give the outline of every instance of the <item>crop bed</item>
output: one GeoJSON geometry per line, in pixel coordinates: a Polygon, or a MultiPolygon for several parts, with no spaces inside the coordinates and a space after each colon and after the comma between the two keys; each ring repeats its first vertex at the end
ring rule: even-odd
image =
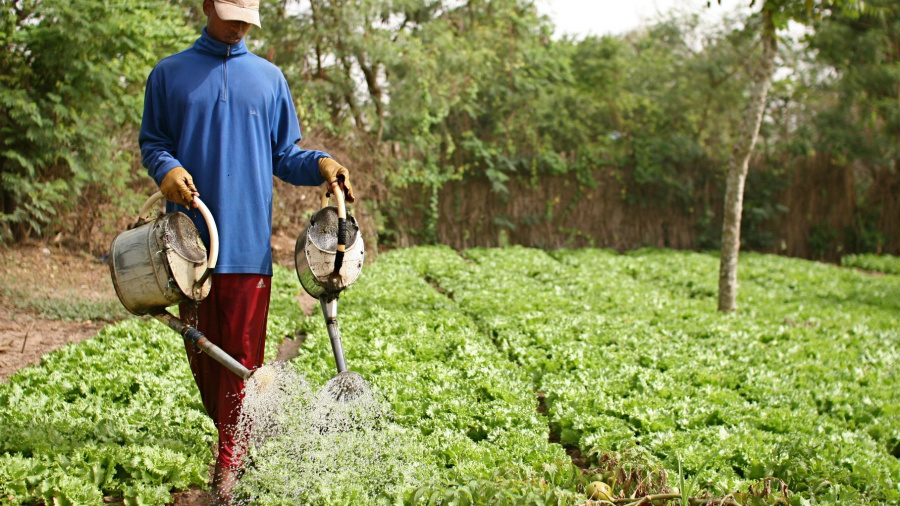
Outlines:
{"type": "Polygon", "coordinates": [[[846,255],[841,258],[841,265],[848,267],[852,267],[873,272],[879,272],[889,274],[900,274],[900,257],[889,255],[859,254],[855,255],[846,255]]]}
{"type": "MultiPolygon", "coordinates": [[[[339,313],[348,365],[368,378],[390,416],[382,430],[390,432],[409,472],[398,472],[393,483],[368,483],[366,473],[306,474],[301,497],[278,499],[266,494],[264,477],[245,490],[259,504],[584,504],[586,484],[597,478],[610,482],[617,498],[657,494],[657,504],[680,504],[674,496],[718,499],[714,504],[892,504],[900,501],[900,383],[897,370],[900,330],[900,276],[871,276],[856,270],[774,256],[745,254],[741,257],[739,312],[727,316],[715,312],[718,259],[714,255],[648,249],[624,254],[595,249],[550,252],[521,248],[467,250],[461,254],[438,246],[392,251],[365,269],[359,282],[341,296],[339,313]],[[576,468],[567,452],[590,471],[576,468]]],[[[104,500],[138,504],[166,504],[172,491],[204,484],[215,431],[203,413],[178,338],[156,322],[133,319],[106,328],[95,338],[48,355],[40,366],[21,370],[0,387],[0,504],[99,504],[104,500]]],[[[302,317],[295,298],[299,286],[291,271],[277,268],[269,326],[271,359],[278,341],[299,331],[308,335],[290,368],[320,386],[333,374],[333,360],[321,316],[302,317]]]]}

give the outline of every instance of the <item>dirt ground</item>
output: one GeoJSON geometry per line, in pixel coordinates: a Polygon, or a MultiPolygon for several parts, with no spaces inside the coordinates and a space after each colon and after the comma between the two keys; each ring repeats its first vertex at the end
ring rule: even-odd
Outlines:
{"type": "MultiPolygon", "coordinates": [[[[4,382],[19,369],[39,364],[42,356],[69,343],[76,343],[92,337],[105,325],[129,316],[120,306],[110,279],[110,272],[105,258],[96,258],[85,253],[69,251],[62,247],[40,244],[24,244],[0,249],[0,355],[0,382],[4,382]]],[[[273,240],[273,251],[277,264],[293,267],[294,238],[275,236],[273,240]]],[[[204,506],[210,503],[210,495],[206,490],[193,489],[173,494],[173,504],[177,506],[204,506]]],[[[287,342],[279,351],[279,360],[287,360],[296,355],[298,342],[287,342]]],[[[308,315],[317,308],[317,301],[303,293],[297,301],[308,315]]]]}
{"type": "Polygon", "coordinates": [[[39,363],[41,356],[70,342],[79,342],[96,334],[109,321],[97,321],[90,318],[77,319],[77,313],[64,320],[42,314],[41,306],[51,307],[56,306],[77,309],[72,303],[73,297],[91,304],[113,303],[117,301],[106,264],[88,255],[40,245],[26,245],[0,249],[0,270],[3,280],[0,286],[0,381],[7,381],[7,377],[20,368],[39,363]]]}
{"type": "MultiPolygon", "coordinates": [[[[7,377],[19,369],[39,363],[43,355],[70,342],[79,342],[96,334],[103,326],[128,315],[119,306],[105,259],[56,247],[37,244],[0,248],[0,345],[0,381],[7,381],[7,377]],[[78,311],[82,305],[90,309],[82,318],[78,311]],[[110,306],[117,311],[97,310],[110,306]]],[[[277,235],[273,240],[273,251],[277,264],[288,266],[293,264],[293,238],[277,235]]],[[[304,295],[298,301],[307,313],[314,309],[317,301],[304,295]]]]}

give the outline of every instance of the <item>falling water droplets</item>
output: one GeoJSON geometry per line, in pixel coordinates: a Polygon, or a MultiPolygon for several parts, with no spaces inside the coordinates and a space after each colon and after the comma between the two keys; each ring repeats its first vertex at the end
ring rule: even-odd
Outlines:
{"type": "Polygon", "coordinates": [[[428,455],[418,433],[393,422],[385,402],[368,388],[352,390],[351,395],[337,401],[333,383],[318,389],[313,388],[302,374],[278,362],[260,368],[246,383],[242,412],[238,425],[238,446],[246,450],[244,473],[235,490],[238,504],[337,504],[394,502],[386,500],[422,480],[428,455]]]}

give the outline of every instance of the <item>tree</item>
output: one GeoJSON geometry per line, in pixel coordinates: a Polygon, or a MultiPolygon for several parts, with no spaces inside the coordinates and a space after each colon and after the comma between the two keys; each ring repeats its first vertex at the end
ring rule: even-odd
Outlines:
{"type": "MultiPolygon", "coordinates": [[[[719,280],[718,311],[729,312],[736,309],[738,259],[740,246],[740,231],[744,189],[751,155],[758,136],[774,71],[777,46],[777,30],[786,28],[789,20],[806,24],[814,20],[831,14],[835,8],[844,13],[864,6],[861,0],[763,0],[758,17],[754,20],[758,27],[761,52],[751,73],[752,85],[739,132],[733,146],[726,177],[726,188],[723,218],[719,280]]],[[[751,0],[750,7],[754,6],[757,0],[751,0]]]]}
{"type": "Polygon", "coordinates": [[[832,16],[817,23],[810,45],[816,52],[818,60],[832,71],[835,78],[824,90],[829,98],[828,107],[820,110],[815,122],[818,135],[817,143],[829,151],[834,159],[854,166],[857,198],[853,225],[844,230],[845,242],[843,251],[849,253],[881,252],[899,244],[897,220],[900,197],[895,189],[899,180],[897,168],[900,161],[900,102],[897,97],[900,86],[900,4],[891,0],[876,0],[877,11],[863,12],[858,16],[832,16]]]}
{"type": "Polygon", "coordinates": [[[0,15],[0,187],[0,238],[22,237],[32,232],[39,232],[67,209],[71,209],[83,189],[92,184],[100,186],[106,194],[120,191],[129,177],[130,166],[120,138],[126,126],[138,124],[142,103],[142,90],[147,74],[160,56],[187,45],[190,41],[175,10],[162,0],[143,2],[106,2],[102,0],[20,0],[5,3],[0,15]]]}
{"type": "Polygon", "coordinates": [[[762,10],[762,26],[760,32],[762,52],[758,62],[752,72],[752,85],[751,92],[738,135],[733,146],[726,177],[726,189],[724,206],[720,263],[718,305],[719,311],[728,312],[734,310],[736,306],[738,253],[740,246],[740,229],[744,189],[751,153],[756,142],[775,65],[776,42],[775,27],[771,9],[772,1],[766,0],[762,10]]]}
{"type": "Polygon", "coordinates": [[[398,187],[419,183],[428,192],[425,217],[424,241],[436,241],[437,192],[444,183],[468,174],[488,175],[499,192],[503,191],[504,172],[528,169],[533,161],[547,166],[560,165],[556,147],[545,141],[535,116],[552,114],[553,84],[566,82],[570,76],[565,55],[557,55],[550,40],[551,28],[547,19],[539,16],[532,0],[312,0],[307,8],[289,13],[277,0],[269,0],[263,6],[288,21],[266,31],[263,53],[282,67],[295,94],[313,123],[354,139],[365,152],[381,153],[387,143],[399,157],[387,161],[393,170],[377,172],[385,186],[398,187]]]}

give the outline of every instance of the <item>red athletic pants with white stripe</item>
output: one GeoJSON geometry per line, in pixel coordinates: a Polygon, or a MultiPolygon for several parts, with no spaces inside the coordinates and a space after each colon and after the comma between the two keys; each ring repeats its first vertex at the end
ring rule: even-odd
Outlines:
{"type": "MultiPolygon", "coordinates": [[[[211,292],[196,308],[190,303],[182,303],[180,310],[187,323],[194,325],[211,341],[251,371],[263,364],[267,317],[271,290],[271,277],[257,274],[213,274],[211,292]]],[[[191,370],[200,392],[205,409],[214,422],[219,434],[217,465],[240,468],[242,456],[235,453],[235,428],[240,412],[243,393],[244,381],[206,354],[186,342],[186,348],[191,370]]]]}

